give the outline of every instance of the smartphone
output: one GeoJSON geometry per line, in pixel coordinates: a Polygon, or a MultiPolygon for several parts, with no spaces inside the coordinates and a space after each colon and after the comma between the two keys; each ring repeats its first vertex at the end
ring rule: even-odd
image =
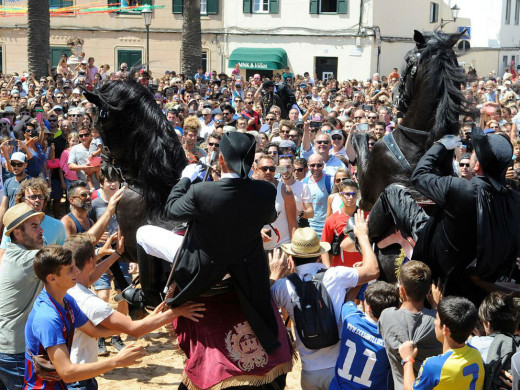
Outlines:
{"type": "Polygon", "coordinates": [[[356,126],[355,130],[358,132],[367,132],[369,131],[369,127],[368,123],[362,123],[360,124],[356,124],[356,126]]]}
{"type": "Polygon", "coordinates": [[[310,121],[310,127],[313,128],[320,128],[322,124],[322,122],[320,121],[310,121]]]}
{"type": "Polygon", "coordinates": [[[36,118],[38,122],[42,122],[43,120],[43,115],[42,113],[38,113],[36,117],[36,118]]]}
{"type": "Polygon", "coordinates": [[[32,138],[33,137],[38,137],[39,135],[39,134],[38,130],[32,130],[30,134],[32,138]]]}
{"type": "Polygon", "coordinates": [[[275,172],[281,174],[285,174],[287,171],[287,166],[283,165],[285,166],[278,166],[277,165],[276,170],[275,172]]]}
{"type": "Polygon", "coordinates": [[[12,139],[9,141],[9,145],[15,147],[17,146],[17,141],[16,139],[12,139]]]}

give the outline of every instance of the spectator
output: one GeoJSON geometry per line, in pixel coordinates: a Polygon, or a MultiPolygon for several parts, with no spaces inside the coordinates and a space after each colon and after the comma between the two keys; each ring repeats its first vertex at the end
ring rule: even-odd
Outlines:
{"type": "Polygon", "coordinates": [[[12,166],[14,176],[6,180],[4,184],[4,195],[2,199],[2,203],[0,207],[0,218],[3,218],[8,208],[12,207],[15,203],[15,197],[19,190],[21,183],[25,180],[29,178],[25,172],[25,168],[27,167],[26,159],[26,155],[20,152],[16,152],[11,155],[10,161],[10,165],[12,166]]]}
{"type": "Polygon", "coordinates": [[[399,291],[402,302],[401,308],[389,308],[383,311],[379,319],[379,329],[385,342],[385,346],[392,370],[394,385],[395,390],[403,390],[403,368],[399,351],[400,345],[406,341],[413,340],[414,345],[418,350],[418,354],[414,355],[413,366],[415,375],[423,363],[427,358],[438,354],[442,351],[442,345],[436,336],[435,318],[436,310],[424,308],[424,301],[431,288],[431,271],[427,265],[418,261],[410,261],[402,265],[399,275],[399,291]]]}
{"type": "Polygon", "coordinates": [[[327,212],[326,216],[327,218],[334,213],[341,210],[343,204],[343,200],[340,194],[339,186],[341,182],[347,179],[350,179],[350,175],[348,174],[347,170],[343,168],[339,168],[335,173],[333,182],[334,182],[332,193],[328,196],[327,203],[327,212]]]}
{"type": "MultiPolygon", "coordinates": [[[[356,224],[355,231],[364,255],[363,264],[360,268],[340,267],[330,268],[324,272],[323,284],[333,302],[336,321],[341,334],[342,323],[340,315],[347,289],[363,284],[378,277],[379,273],[378,263],[367,236],[367,225],[362,211],[356,217],[356,224]]],[[[301,386],[303,390],[316,389],[327,390],[335,374],[334,370],[340,347],[340,343],[324,348],[316,350],[311,350],[305,347],[301,341],[296,331],[296,346],[302,361],[301,386]]],[[[319,262],[321,255],[330,249],[329,243],[320,243],[316,232],[310,228],[302,228],[295,231],[290,244],[283,245],[282,249],[294,263],[296,276],[305,281],[326,267],[319,262]]],[[[272,256],[269,256],[272,267],[271,278],[276,281],[271,288],[272,297],[276,305],[286,310],[294,322],[293,295],[295,294],[293,284],[286,278],[281,278],[287,270],[287,260],[285,255],[280,256],[279,250],[275,250],[272,256]]]]}
{"type": "Polygon", "coordinates": [[[321,242],[326,242],[332,245],[335,241],[343,247],[335,254],[331,252],[325,253],[322,257],[323,263],[328,266],[336,266],[341,265],[351,267],[356,263],[362,260],[362,256],[357,250],[354,243],[346,233],[347,221],[352,218],[357,209],[356,203],[358,194],[358,188],[356,183],[350,179],[342,180],[337,186],[339,187],[339,194],[343,203],[341,209],[331,215],[326,219],[321,238],[321,242]]]}
{"type": "Polygon", "coordinates": [[[202,118],[200,119],[201,125],[201,127],[200,136],[205,139],[215,130],[214,122],[212,117],[211,110],[210,108],[204,108],[202,111],[202,118]]]}
{"type": "Polygon", "coordinates": [[[279,181],[275,179],[276,166],[273,158],[269,156],[265,155],[259,158],[257,162],[257,170],[256,175],[258,179],[267,181],[274,185],[277,190],[275,205],[277,216],[276,220],[262,229],[262,236],[264,243],[264,250],[271,250],[291,241],[292,234],[297,227],[296,216],[296,206],[295,199],[291,187],[286,185],[283,181],[279,181]]]}
{"type": "MultiPolygon", "coordinates": [[[[35,212],[43,212],[49,198],[49,190],[48,186],[44,180],[40,178],[30,178],[22,183],[19,191],[16,196],[16,204],[25,203],[31,207],[35,212]]],[[[66,235],[65,229],[62,223],[58,220],[45,214],[41,222],[41,227],[43,230],[44,244],[48,245],[52,244],[63,245],[65,241],[66,235]]],[[[11,241],[9,236],[5,234],[5,227],[4,232],[0,246],[0,260],[2,257],[6,249],[7,245],[11,241]]]]}
{"type": "Polygon", "coordinates": [[[403,381],[405,390],[414,389],[430,389],[439,388],[462,389],[474,389],[479,390],[483,389],[484,379],[484,369],[482,359],[479,352],[465,343],[475,327],[478,319],[475,305],[465,298],[450,296],[440,300],[435,321],[435,333],[438,341],[442,343],[443,354],[429,358],[422,364],[417,380],[415,380],[414,361],[420,351],[420,347],[410,340],[402,344],[399,348],[399,352],[402,359],[404,374],[403,381]]]}
{"type": "Polygon", "coordinates": [[[294,161],[294,178],[299,181],[301,181],[306,177],[308,172],[308,168],[307,161],[303,158],[296,158],[294,161]]]}
{"type": "Polygon", "coordinates": [[[241,113],[248,121],[248,125],[247,130],[249,131],[254,130],[258,131],[260,128],[260,121],[259,116],[257,112],[253,110],[253,100],[252,98],[248,98],[246,97],[244,101],[244,108],[242,112],[241,113]]]}
{"type": "Polygon", "coordinates": [[[74,333],[77,328],[92,337],[104,336],[113,332],[102,327],[94,326],[80,309],[74,299],[66,291],[76,285],[75,279],[80,272],[74,263],[71,251],[58,246],[53,245],[40,250],[34,260],[34,272],[46,288],[39,294],[29,315],[25,329],[25,342],[26,346],[25,363],[25,380],[27,388],[33,388],[40,385],[44,388],[66,388],[68,383],[86,380],[111,370],[116,367],[125,367],[137,363],[139,359],[145,356],[144,347],[133,345],[126,348],[115,356],[99,362],[80,364],[73,364],[70,359],[70,353],[74,333]],[[48,356],[61,380],[53,383],[43,379],[35,372],[31,357],[39,354],[43,351],[48,356]]]}
{"type": "Polygon", "coordinates": [[[71,148],[79,143],[79,138],[77,132],[71,132],[67,137],[69,147],[62,152],[60,159],[60,163],[61,171],[63,175],[63,178],[65,182],[66,190],[67,192],[72,182],[79,180],[75,171],[71,171],[68,166],[68,160],[71,148]]]}
{"type": "Polygon", "coordinates": [[[308,227],[308,219],[314,217],[314,212],[312,204],[311,194],[308,185],[296,180],[293,175],[294,169],[293,157],[281,155],[279,159],[279,166],[285,169],[285,172],[282,171],[281,178],[284,184],[290,187],[293,193],[296,204],[297,220],[298,227],[308,227]]]}
{"type": "Polygon", "coordinates": [[[202,149],[197,146],[197,141],[201,126],[200,122],[196,116],[191,116],[186,118],[184,122],[183,133],[185,141],[184,146],[185,153],[189,164],[198,162],[202,157],[206,156],[206,153],[202,149]]]}
{"type": "Polygon", "coordinates": [[[379,317],[384,309],[399,306],[398,288],[386,282],[379,281],[368,286],[363,303],[363,311],[359,310],[353,301],[349,301],[342,306],[341,319],[343,326],[340,344],[340,351],[336,365],[335,374],[330,386],[330,390],[351,389],[390,389],[392,381],[390,365],[386,353],[383,340],[377,325],[379,317]]]}
{"type": "Polygon", "coordinates": [[[98,183],[93,181],[95,170],[90,164],[89,156],[97,150],[97,146],[92,143],[92,135],[90,129],[83,127],[81,127],[78,133],[80,143],[71,148],[68,161],[68,168],[72,171],[76,172],[79,180],[89,182],[90,189],[94,189],[98,183]]]}
{"type": "Polygon", "coordinates": [[[6,228],[5,234],[11,238],[11,242],[7,243],[6,251],[0,264],[0,315],[0,381],[8,390],[22,390],[24,382],[24,355],[25,345],[23,335],[26,322],[29,315],[29,310],[43,286],[35,274],[33,268],[33,260],[38,250],[43,247],[43,231],[40,226],[44,213],[36,211],[24,202],[10,208],[3,217],[3,223],[6,228]]]}
{"type": "MultiPolygon", "coordinates": [[[[68,294],[76,301],[79,308],[88,318],[94,326],[100,325],[115,332],[119,332],[129,334],[136,338],[148,333],[164,325],[180,315],[183,315],[195,321],[202,315],[195,312],[203,309],[201,304],[186,304],[178,308],[167,310],[161,313],[160,309],[155,311],[153,315],[137,321],[133,321],[127,316],[113,310],[108,303],[96,296],[89,288],[98,276],[108,269],[111,264],[119,258],[119,252],[115,252],[96,266],[96,257],[92,243],[87,235],[75,235],[68,238],[64,248],[71,251],[76,266],[80,271],[76,278],[76,285],[68,290],[68,294]]],[[[93,363],[98,361],[97,340],[81,330],[76,328],[70,353],[70,359],[73,364],[93,363]]],[[[96,378],[92,378],[67,385],[69,389],[88,389],[97,388],[96,378]]],[[[118,251],[124,251],[121,240],[118,245],[118,251]]]]}
{"type": "Polygon", "coordinates": [[[475,174],[471,166],[471,154],[467,153],[465,153],[460,157],[459,164],[459,170],[458,168],[459,173],[459,177],[464,178],[468,180],[472,180],[471,179],[475,174]]]}
{"type": "Polygon", "coordinates": [[[310,226],[321,236],[326,217],[327,205],[327,200],[331,190],[330,184],[332,177],[324,173],[323,170],[324,165],[322,156],[319,154],[314,154],[310,156],[308,166],[309,166],[311,175],[302,180],[302,182],[308,185],[311,193],[313,205],[314,217],[309,219],[310,226]]]}

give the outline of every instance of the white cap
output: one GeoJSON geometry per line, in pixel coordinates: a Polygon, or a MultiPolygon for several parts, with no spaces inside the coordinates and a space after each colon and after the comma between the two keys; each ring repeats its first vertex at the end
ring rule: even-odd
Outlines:
{"type": "Polygon", "coordinates": [[[12,154],[10,158],[11,161],[19,161],[25,163],[26,161],[26,156],[24,153],[20,152],[16,152],[12,154]]]}

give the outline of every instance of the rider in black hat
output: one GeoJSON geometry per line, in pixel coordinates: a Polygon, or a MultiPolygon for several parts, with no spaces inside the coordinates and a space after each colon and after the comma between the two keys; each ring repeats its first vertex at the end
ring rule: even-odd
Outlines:
{"type": "Polygon", "coordinates": [[[484,134],[480,128],[473,128],[472,135],[474,150],[470,162],[476,175],[470,181],[453,176],[437,176],[436,169],[441,163],[453,158],[452,150],[460,144],[460,137],[446,136],[432,146],[419,162],[412,176],[412,183],[420,193],[435,202],[436,206],[430,217],[419,207],[406,187],[394,184],[387,187],[372,209],[369,226],[371,239],[378,243],[397,227],[406,240],[414,244],[413,259],[423,261],[431,267],[434,274],[447,277],[446,294],[467,296],[477,303],[495,287],[493,283],[510,274],[514,266],[516,257],[520,255],[520,195],[508,189],[505,184],[505,173],[512,160],[513,148],[508,138],[500,134],[484,134]],[[471,282],[480,287],[475,289],[471,282]]]}

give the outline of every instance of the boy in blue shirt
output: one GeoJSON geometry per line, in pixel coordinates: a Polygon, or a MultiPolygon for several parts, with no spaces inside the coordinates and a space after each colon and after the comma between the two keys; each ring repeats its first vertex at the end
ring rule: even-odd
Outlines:
{"type": "Polygon", "coordinates": [[[449,296],[440,301],[435,322],[435,330],[436,336],[443,346],[443,354],[426,359],[422,365],[416,380],[413,369],[414,359],[418,351],[412,341],[407,341],[399,347],[399,351],[404,369],[404,390],[415,389],[458,389],[483,390],[485,372],[482,359],[478,350],[466,344],[466,340],[471,334],[477,323],[477,311],[473,303],[462,297],[449,296]]]}
{"type": "Polygon", "coordinates": [[[389,283],[379,281],[368,286],[365,293],[364,312],[360,311],[353,302],[348,302],[343,305],[341,316],[343,323],[340,351],[335,369],[335,375],[328,390],[351,389],[390,389],[392,381],[390,364],[386,353],[383,339],[378,329],[378,319],[384,309],[391,307],[397,307],[399,303],[399,293],[397,287],[389,283]]]}
{"type": "Polygon", "coordinates": [[[66,293],[68,289],[74,287],[76,283],[75,278],[80,273],[73,260],[71,251],[56,245],[51,245],[42,249],[36,254],[33,265],[35,274],[44,284],[44,288],[36,299],[26,324],[25,333],[26,350],[25,355],[25,383],[24,390],[35,389],[48,389],[62,390],[67,388],[66,383],[76,382],[97,376],[117,367],[124,367],[134,364],[137,360],[145,355],[144,348],[136,346],[129,346],[120,351],[116,356],[96,363],[75,364],[71,363],[69,354],[75,329],[80,329],[91,337],[105,337],[114,333],[100,326],[94,326],[79,308],[73,298],[66,293]],[[53,381],[45,380],[35,373],[32,356],[41,354],[48,355],[56,370],[61,380],[53,381]]]}

